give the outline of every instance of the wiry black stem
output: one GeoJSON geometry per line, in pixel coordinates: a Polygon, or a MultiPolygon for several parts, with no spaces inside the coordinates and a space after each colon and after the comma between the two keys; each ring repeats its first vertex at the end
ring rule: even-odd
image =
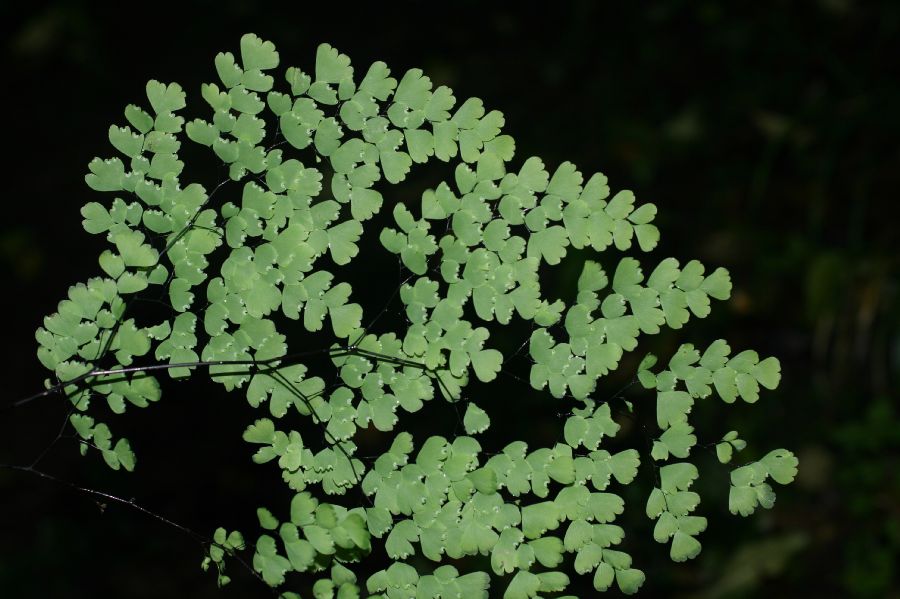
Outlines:
{"type": "Polygon", "coordinates": [[[260,581],[275,597],[279,593],[271,588],[248,562],[232,549],[221,546],[212,539],[184,525],[174,521],[157,512],[136,503],[134,499],[127,499],[102,491],[81,486],[37,469],[31,465],[0,464],[0,469],[4,469],[23,472],[31,474],[92,498],[96,501],[99,506],[105,507],[104,501],[126,506],[177,530],[193,539],[206,551],[212,546],[218,546],[227,554],[234,559],[256,579],[260,581]]]}

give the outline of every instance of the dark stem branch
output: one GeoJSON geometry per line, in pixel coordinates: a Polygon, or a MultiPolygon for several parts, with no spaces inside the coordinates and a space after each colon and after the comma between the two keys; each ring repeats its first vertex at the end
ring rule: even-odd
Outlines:
{"type": "Polygon", "coordinates": [[[104,501],[129,507],[147,516],[175,529],[188,536],[202,546],[205,552],[210,546],[218,546],[262,583],[277,597],[277,592],[269,586],[247,561],[230,548],[223,547],[212,539],[143,506],[137,503],[132,499],[125,499],[106,492],[81,486],[30,466],[26,466],[10,464],[0,464],[0,469],[5,469],[29,473],[62,486],[79,493],[93,498],[100,506],[104,501]]]}
{"type": "MultiPolygon", "coordinates": [[[[180,368],[188,368],[226,366],[244,366],[263,373],[274,371],[282,366],[294,363],[299,359],[325,353],[333,357],[357,355],[383,362],[421,369],[428,372],[433,372],[425,364],[354,347],[349,348],[336,348],[312,350],[294,353],[279,357],[261,360],[212,360],[171,363],[159,363],[146,365],[108,369],[95,369],[69,380],[58,383],[40,392],[8,404],[0,412],[16,408],[36,400],[59,392],[70,386],[79,385],[92,378],[122,375],[129,375],[180,368]]],[[[88,387],[94,384],[104,384],[111,381],[89,381],[88,387]]],[[[230,375],[235,373],[221,373],[230,375]]]]}

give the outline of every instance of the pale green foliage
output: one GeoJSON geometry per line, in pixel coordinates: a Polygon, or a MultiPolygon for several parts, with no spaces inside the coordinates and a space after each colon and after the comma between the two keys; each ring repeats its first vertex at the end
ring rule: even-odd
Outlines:
{"type": "MultiPolygon", "coordinates": [[[[614,522],[626,508],[620,488],[635,481],[642,457],[634,448],[611,453],[602,446],[621,429],[597,385],[641,339],[709,314],[712,300],[728,299],[732,285],[727,271],[667,258],[649,266],[619,251],[652,251],[659,239],[653,204],[639,204],[630,190],[612,194],[602,173],[585,177],[568,161],[550,170],[534,156],[513,167],[514,141],[501,133],[504,117],[474,97],[462,102],[415,68],[395,78],[382,62],[358,73],[343,54],[323,43],[310,74],[294,66],[282,71],[275,46],[249,33],[241,39],[239,56],[221,52],[214,60],[219,80],[199,90],[210,116],[187,123],[176,113],[187,105],[181,86],[150,81],[146,89],[149,107],[127,106],[124,124],[110,127],[109,140],[120,156],[90,162],[86,183],[95,190],[115,194],[112,203],[89,202],[82,211],[87,232],[104,235],[111,245],[98,259],[105,275],[76,286],[37,332],[38,358],[62,382],[84,377],[64,389],[76,409],[70,420],[86,450],[96,447],[112,468],[136,466],[129,443],[95,420],[101,398],[115,415],[160,399],[160,386],[150,373],[108,373],[161,359],[173,378],[200,376],[199,365],[228,390],[241,390],[260,416],[243,432],[254,462],[278,469],[295,495],[290,507],[261,508],[252,566],[269,586],[282,586],[293,571],[315,576],[315,597],[485,597],[528,598],[564,592],[572,574],[592,576],[594,588],[636,593],[645,576],[620,547],[626,532],[614,522]],[[496,454],[485,454],[476,437],[492,424],[485,407],[508,410],[503,396],[466,401],[460,436],[415,438],[403,429],[402,418],[435,398],[461,402],[469,380],[493,381],[503,369],[504,356],[491,346],[490,328],[515,319],[532,322],[530,384],[571,406],[558,444],[533,447],[518,439],[496,454]],[[409,324],[403,331],[370,332],[360,297],[341,277],[342,267],[356,258],[367,221],[387,209],[393,224],[374,233],[411,275],[398,290],[409,324]],[[285,319],[300,321],[305,330],[329,332],[335,343],[329,351],[339,382],[331,387],[288,353],[309,348],[278,331],[285,319]],[[214,203],[206,186],[182,179],[181,145],[186,139],[208,147],[228,168],[228,197],[214,203]],[[570,248],[593,250],[599,258],[584,263],[574,303],[545,299],[538,268],[562,262],[570,248]],[[434,160],[454,163],[451,179],[424,193],[419,204],[384,198],[384,185],[402,182],[419,164],[434,160]],[[130,297],[150,287],[169,300],[174,317],[159,323],[139,324],[125,310],[130,297]],[[383,433],[391,447],[369,465],[356,455],[356,434],[371,427],[383,433]],[[395,562],[361,582],[351,565],[382,550],[395,562]],[[291,425],[298,418],[308,418],[323,430],[325,441],[304,438],[291,425]],[[324,499],[352,491],[362,491],[369,502],[350,509],[324,499]],[[492,572],[457,570],[458,559],[485,555],[492,572]]],[[[657,541],[669,544],[675,562],[696,557],[707,519],[694,514],[701,498],[690,488],[700,473],[688,459],[698,440],[688,418],[696,400],[716,394],[726,402],[757,402],[760,386],[772,390],[780,380],[779,362],[748,350],[734,355],[721,339],[701,353],[691,345],[681,345],[664,370],[653,372],[656,357],[644,358],[636,378],[655,394],[659,434],[645,457],[659,476],[645,506],[657,541]]],[[[729,509],[744,516],[775,501],[768,477],[783,485],[795,476],[797,461],[788,451],[778,450],[733,471],[729,509]]],[[[245,547],[242,535],[219,528],[202,567],[215,564],[225,585],[224,557],[245,547]]],[[[747,445],[732,430],[712,446],[724,464],[747,445]]]]}

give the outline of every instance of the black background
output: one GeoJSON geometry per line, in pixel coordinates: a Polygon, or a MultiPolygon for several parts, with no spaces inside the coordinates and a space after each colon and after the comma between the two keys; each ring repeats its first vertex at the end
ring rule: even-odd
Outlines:
{"type": "MultiPolygon", "coordinates": [[[[282,4],[226,1],[138,4],[126,8],[90,2],[2,3],[3,187],[0,254],[4,324],[4,403],[40,390],[45,373],[35,358],[34,331],[72,284],[95,275],[102,240],[83,233],[79,211],[84,202],[110,199],[87,188],[82,179],[91,157],[112,155],[105,133],[127,103],[143,103],[146,80],[179,81],[188,93],[187,117],[204,116],[198,86],[216,78],[212,60],[219,50],[237,51],[239,36],[249,30],[275,42],[284,66],[297,65],[310,71],[318,42],[329,42],[352,57],[358,73],[374,60],[385,60],[396,75],[415,65],[462,98],[477,96],[506,115],[506,129],[517,141],[516,161],[539,154],[551,168],[569,159],[586,172],[604,171],[613,189],[628,188],[658,205],[662,241],[649,260],[672,256],[728,267],[735,284],[733,298],[677,335],[662,334],[648,346],[666,356],[683,340],[703,344],[719,337],[782,359],[783,385],[753,406],[706,402],[696,411],[702,439],[736,427],[750,443],[746,458],[786,445],[802,459],[798,482],[780,491],[775,508],[745,520],[727,515],[727,472],[701,457],[703,512],[711,519],[700,557],[686,564],[672,565],[642,512],[651,472],[642,470],[639,494],[629,490],[625,547],[649,576],[643,595],[680,597],[807,596],[900,597],[900,420],[896,389],[900,359],[895,202],[900,184],[900,85],[900,4],[844,0],[765,3],[753,10],[729,3],[664,1],[633,3],[557,2],[511,8],[478,4],[391,3],[392,8],[360,8],[348,3],[282,4]]],[[[26,473],[0,469],[0,597],[263,597],[259,583],[232,564],[233,584],[219,593],[213,575],[199,571],[202,549],[189,536],[126,507],[101,505],[69,489],[26,473]]],[[[128,498],[205,535],[220,525],[256,531],[254,510],[260,503],[285,514],[290,496],[270,468],[253,466],[239,434],[254,412],[239,395],[201,382],[166,388],[162,403],[117,419],[115,430],[131,438],[139,459],[135,474],[112,473],[95,456],[80,458],[72,442],[59,442],[41,463],[41,468],[63,479],[128,498]]],[[[519,437],[551,442],[558,434],[565,406],[506,377],[502,387],[470,389],[496,421],[484,445],[494,448],[519,437]]],[[[27,464],[55,437],[65,412],[57,398],[0,413],[0,464],[27,464]]],[[[381,262],[368,256],[354,283],[380,302],[396,284],[396,273],[365,279],[381,262]]],[[[566,297],[579,270],[575,259],[548,276],[548,293],[566,297]]],[[[450,173],[428,171],[385,199],[405,202],[450,173]]],[[[459,426],[454,410],[433,402],[426,421],[447,436],[459,426]]],[[[635,364],[629,357],[620,376],[602,382],[598,394],[614,394],[635,364]]],[[[199,168],[195,177],[211,189],[220,176],[199,168]]],[[[572,592],[590,597],[590,581],[577,580],[572,592]]],[[[512,333],[496,340],[506,352],[518,345],[512,333]]],[[[628,396],[639,409],[652,398],[636,393],[628,396]]],[[[625,433],[624,442],[641,443],[640,435],[625,433]]]]}

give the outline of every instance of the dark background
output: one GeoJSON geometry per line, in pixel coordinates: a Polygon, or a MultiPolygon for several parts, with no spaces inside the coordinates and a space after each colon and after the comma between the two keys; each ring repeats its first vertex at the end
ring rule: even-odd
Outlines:
{"type": "MultiPolygon", "coordinates": [[[[553,2],[540,7],[490,8],[484,3],[394,3],[395,9],[364,10],[342,2],[286,5],[223,0],[215,2],[133,3],[131,10],[90,2],[0,3],[4,153],[3,217],[0,221],[0,276],[4,306],[4,403],[40,390],[45,373],[35,358],[34,331],[72,284],[97,274],[96,257],[104,243],[81,231],[79,209],[86,201],[111,199],[89,191],[82,179],[91,157],[112,155],[105,132],[129,102],[143,103],[146,79],[180,82],[189,93],[187,116],[203,115],[199,83],[216,79],[212,59],[221,50],[237,51],[239,35],[250,30],[276,43],[283,63],[311,69],[316,45],[326,40],[351,56],[359,72],[374,60],[385,60],[396,75],[415,65],[463,98],[475,95],[506,114],[506,129],[517,141],[516,161],[539,154],[552,168],[564,159],[608,175],[613,189],[634,188],[639,200],[656,202],[663,239],[650,261],[672,255],[729,268],[735,284],[733,298],[677,335],[660,335],[649,344],[666,358],[680,340],[703,344],[724,335],[737,350],[752,347],[782,359],[782,386],[752,406],[704,402],[695,411],[702,440],[736,427],[751,444],[741,461],[785,445],[799,455],[802,467],[796,484],[778,491],[776,507],[745,520],[727,515],[727,471],[701,457],[701,513],[711,518],[701,555],[687,564],[670,564],[666,547],[653,542],[641,495],[628,495],[625,547],[648,574],[645,597],[900,597],[900,460],[898,263],[895,206],[900,179],[900,3],[845,0],[768,3],[754,11],[728,3],[665,1],[635,3],[553,2]]],[[[31,474],[0,469],[0,597],[240,597],[265,595],[256,581],[232,564],[233,585],[217,593],[213,574],[200,572],[201,547],[188,536],[123,506],[106,506],[31,474]]],[[[239,435],[254,410],[210,383],[166,388],[162,403],[118,417],[114,430],[130,437],[139,457],[136,474],[111,473],[96,456],[80,458],[72,442],[56,445],[40,467],[61,478],[128,498],[206,535],[221,524],[254,533],[257,501],[284,515],[289,495],[269,468],[253,466],[239,435]]],[[[558,432],[560,405],[509,379],[479,402],[500,422],[485,443],[498,447],[515,437],[553,439],[558,432]]],[[[0,414],[0,463],[27,464],[56,436],[65,409],[55,397],[0,414]]],[[[545,286],[571,289],[578,268],[563,267],[545,286]]],[[[455,428],[455,415],[434,403],[433,422],[455,428]]],[[[413,178],[402,200],[434,181],[413,178]]],[[[614,394],[623,378],[611,377],[598,393],[614,394]]],[[[202,170],[196,177],[209,188],[218,180],[202,170]]],[[[370,280],[373,297],[385,291],[383,280],[370,280]]],[[[644,469],[639,480],[645,494],[652,478],[644,469]]],[[[637,411],[652,398],[635,392],[637,411]]]]}

